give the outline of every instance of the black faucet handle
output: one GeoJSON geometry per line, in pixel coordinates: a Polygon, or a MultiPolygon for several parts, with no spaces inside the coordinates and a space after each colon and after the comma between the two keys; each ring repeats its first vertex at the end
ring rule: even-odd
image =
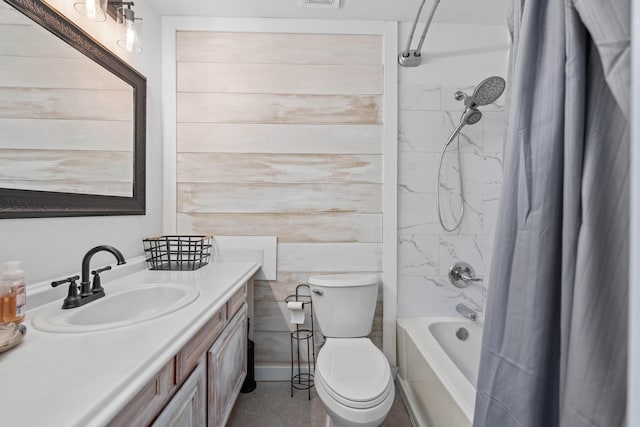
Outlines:
{"type": "Polygon", "coordinates": [[[92,286],[91,290],[92,294],[96,294],[100,293],[104,294],[104,290],[102,286],[101,287],[101,282],[100,273],[104,272],[105,271],[111,270],[112,266],[108,265],[107,266],[94,270],[91,272],[94,277],[93,279],[92,286]]]}
{"type": "Polygon", "coordinates": [[[68,277],[62,280],[54,281],[51,284],[52,287],[56,287],[66,283],[71,283],[69,284],[75,285],[75,282],[81,277],[79,275],[68,277]]]}
{"type": "Polygon", "coordinates": [[[95,276],[105,271],[111,270],[112,268],[111,264],[106,266],[92,271],[91,274],[95,276]]]}
{"type": "Polygon", "coordinates": [[[64,309],[76,307],[80,305],[80,301],[79,288],[76,282],[80,277],[78,275],[57,281],[52,282],[50,286],[55,287],[69,282],[68,294],[66,298],[64,299],[62,308],[64,309]]]}

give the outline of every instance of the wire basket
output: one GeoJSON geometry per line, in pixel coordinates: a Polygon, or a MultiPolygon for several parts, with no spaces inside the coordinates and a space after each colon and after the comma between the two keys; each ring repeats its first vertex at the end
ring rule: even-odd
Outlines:
{"type": "Polygon", "coordinates": [[[143,244],[146,258],[147,266],[150,270],[196,270],[208,264],[211,258],[212,236],[200,235],[165,235],[167,236],[150,237],[143,240],[143,244]]]}

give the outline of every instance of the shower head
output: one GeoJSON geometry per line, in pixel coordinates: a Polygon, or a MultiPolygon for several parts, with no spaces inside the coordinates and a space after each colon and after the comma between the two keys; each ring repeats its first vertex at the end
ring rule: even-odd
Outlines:
{"type": "Polygon", "coordinates": [[[478,106],[482,106],[490,104],[500,97],[504,90],[506,85],[506,83],[504,79],[498,76],[492,76],[482,81],[476,88],[472,96],[470,97],[473,103],[478,106]]]}
{"type": "Polygon", "coordinates": [[[461,123],[465,124],[466,125],[472,125],[477,123],[482,117],[482,112],[477,109],[473,107],[472,107],[465,109],[461,118],[461,123]]]}
{"type": "Polygon", "coordinates": [[[462,114],[460,118],[460,122],[454,130],[448,139],[445,145],[445,150],[459,133],[467,125],[471,125],[475,124],[481,120],[482,116],[482,112],[474,107],[467,107],[462,114]]]}

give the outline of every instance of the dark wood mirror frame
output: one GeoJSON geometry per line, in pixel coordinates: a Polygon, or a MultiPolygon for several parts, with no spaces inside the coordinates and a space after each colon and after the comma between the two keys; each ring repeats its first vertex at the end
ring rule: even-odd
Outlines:
{"type": "Polygon", "coordinates": [[[145,215],[145,167],[146,145],[146,78],[135,70],[58,12],[40,0],[4,0],[4,1],[102,67],[132,86],[134,99],[134,136],[133,193],[132,197],[125,197],[84,194],[61,193],[42,191],[0,189],[0,218],[28,218],[118,215],[145,215]]]}

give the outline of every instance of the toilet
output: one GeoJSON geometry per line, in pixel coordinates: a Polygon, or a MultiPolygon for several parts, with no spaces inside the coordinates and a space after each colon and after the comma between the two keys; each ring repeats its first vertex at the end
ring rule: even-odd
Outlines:
{"type": "Polygon", "coordinates": [[[320,330],[326,339],[317,356],[314,380],[318,395],[327,412],[326,427],[377,427],[383,422],[393,403],[395,392],[392,374],[387,357],[366,337],[370,334],[377,300],[378,286],[377,276],[373,274],[331,274],[310,276],[308,280],[315,316],[320,330]]]}

